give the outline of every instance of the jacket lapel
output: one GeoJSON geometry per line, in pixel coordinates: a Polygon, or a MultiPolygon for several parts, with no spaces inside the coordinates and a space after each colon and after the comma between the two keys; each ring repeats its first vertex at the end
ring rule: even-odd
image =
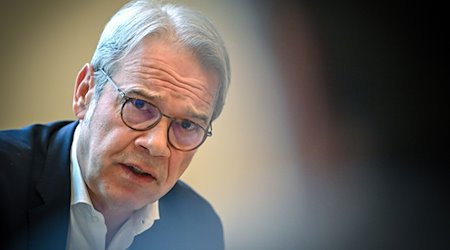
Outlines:
{"type": "Polygon", "coordinates": [[[44,168],[40,178],[37,183],[36,187],[35,194],[40,200],[39,205],[35,206],[29,210],[29,247],[33,249],[65,249],[70,215],[71,182],[70,173],[70,151],[74,130],[78,122],[73,122],[63,127],[58,130],[48,138],[48,149],[45,158],[44,168]]]}

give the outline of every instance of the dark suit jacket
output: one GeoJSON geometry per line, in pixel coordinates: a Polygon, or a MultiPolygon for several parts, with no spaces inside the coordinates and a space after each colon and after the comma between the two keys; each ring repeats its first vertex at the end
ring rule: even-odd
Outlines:
{"type": "MultiPolygon", "coordinates": [[[[74,131],[78,122],[57,122],[45,125],[34,125],[18,130],[0,131],[0,216],[1,238],[0,249],[64,249],[66,245],[69,219],[70,203],[70,149],[74,131]]],[[[160,199],[160,217],[150,229],[135,238],[131,249],[224,249],[222,225],[219,218],[207,201],[202,198],[183,182],[179,181],[169,193],[160,199]]]]}

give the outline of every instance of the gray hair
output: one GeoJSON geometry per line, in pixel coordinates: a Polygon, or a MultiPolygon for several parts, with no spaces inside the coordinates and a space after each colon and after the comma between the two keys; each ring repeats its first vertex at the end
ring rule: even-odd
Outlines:
{"type": "Polygon", "coordinates": [[[96,89],[95,96],[99,97],[107,80],[105,76],[98,72],[101,68],[110,75],[117,71],[121,61],[138,45],[140,41],[146,37],[158,35],[173,35],[177,43],[190,50],[197,56],[203,67],[214,70],[217,74],[219,81],[218,89],[212,120],[216,119],[222,111],[230,82],[230,66],[228,54],[223,41],[221,37],[213,25],[203,14],[178,5],[156,3],[149,0],[136,0],[124,5],[110,20],[105,27],[91,61],[95,72],[96,89]]]}

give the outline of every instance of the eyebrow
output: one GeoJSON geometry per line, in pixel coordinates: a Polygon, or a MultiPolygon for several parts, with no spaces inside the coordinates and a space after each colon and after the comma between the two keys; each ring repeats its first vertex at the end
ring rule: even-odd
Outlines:
{"type": "MultiPolygon", "coordinates": [[[[131,89],[127,90],[123,90],[124,93],[131,98],[141,98],[145,101],[150,103],[156,106],[153,102],[159,102],[161,101],[163,97],[158,93],[151,91],[145,91],[138,89],[131,89]]],[[[208,124],[209,116],[204,114],[201,114],[197,112],[195,112],[193,108],[189,106],[187,106],[188,109],[186,113],[188,117],[192,117],[203,122],[207,128],[208,124]]],[[[178,118],[181,119],[185,119],[183,118],[178,118]]]]}
{"type": "Polygon", "coordinates": [[[191,109],[189,107],[188,114],[191,117],[193,117],[204,122],[205,126],[206,129],[208,125],[208,123],[209,117],[206,115],[196,113],[191,109]]]}
{"type": "Polygon", "coordinates": [[[151,91],[145,91],[138,89],[128,89],[130,90],[126,90],[122,91],[128,96],[129,95],[134,96],[138,96],[149,102],[154,101],[161,100],[162,98],[162,96],[158,93],[151,91]]]}

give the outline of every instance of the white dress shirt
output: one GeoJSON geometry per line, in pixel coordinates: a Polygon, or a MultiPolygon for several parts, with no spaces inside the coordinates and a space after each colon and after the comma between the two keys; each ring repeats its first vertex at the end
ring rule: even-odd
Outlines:
{"type": "MultiPolygon", "coordinates": [[[[71,149],[71,195],[70,218],[67,243],[67,250],[96,249],[106,249],[105,241],[107,229],[103,215],[95,209],[88,193],[86,185],[82,177],[76,154],[79,135],[79,124],[75,131],[71,149]]],[[[132,243],[135,236],[147,230],[153,225],[154,221],[159,219],[159,211],[158,200],[156,202],[149,204],[138,210],[123,224],[109,244],[107,250],[120,250],[127,249],[132,243]]]]}

